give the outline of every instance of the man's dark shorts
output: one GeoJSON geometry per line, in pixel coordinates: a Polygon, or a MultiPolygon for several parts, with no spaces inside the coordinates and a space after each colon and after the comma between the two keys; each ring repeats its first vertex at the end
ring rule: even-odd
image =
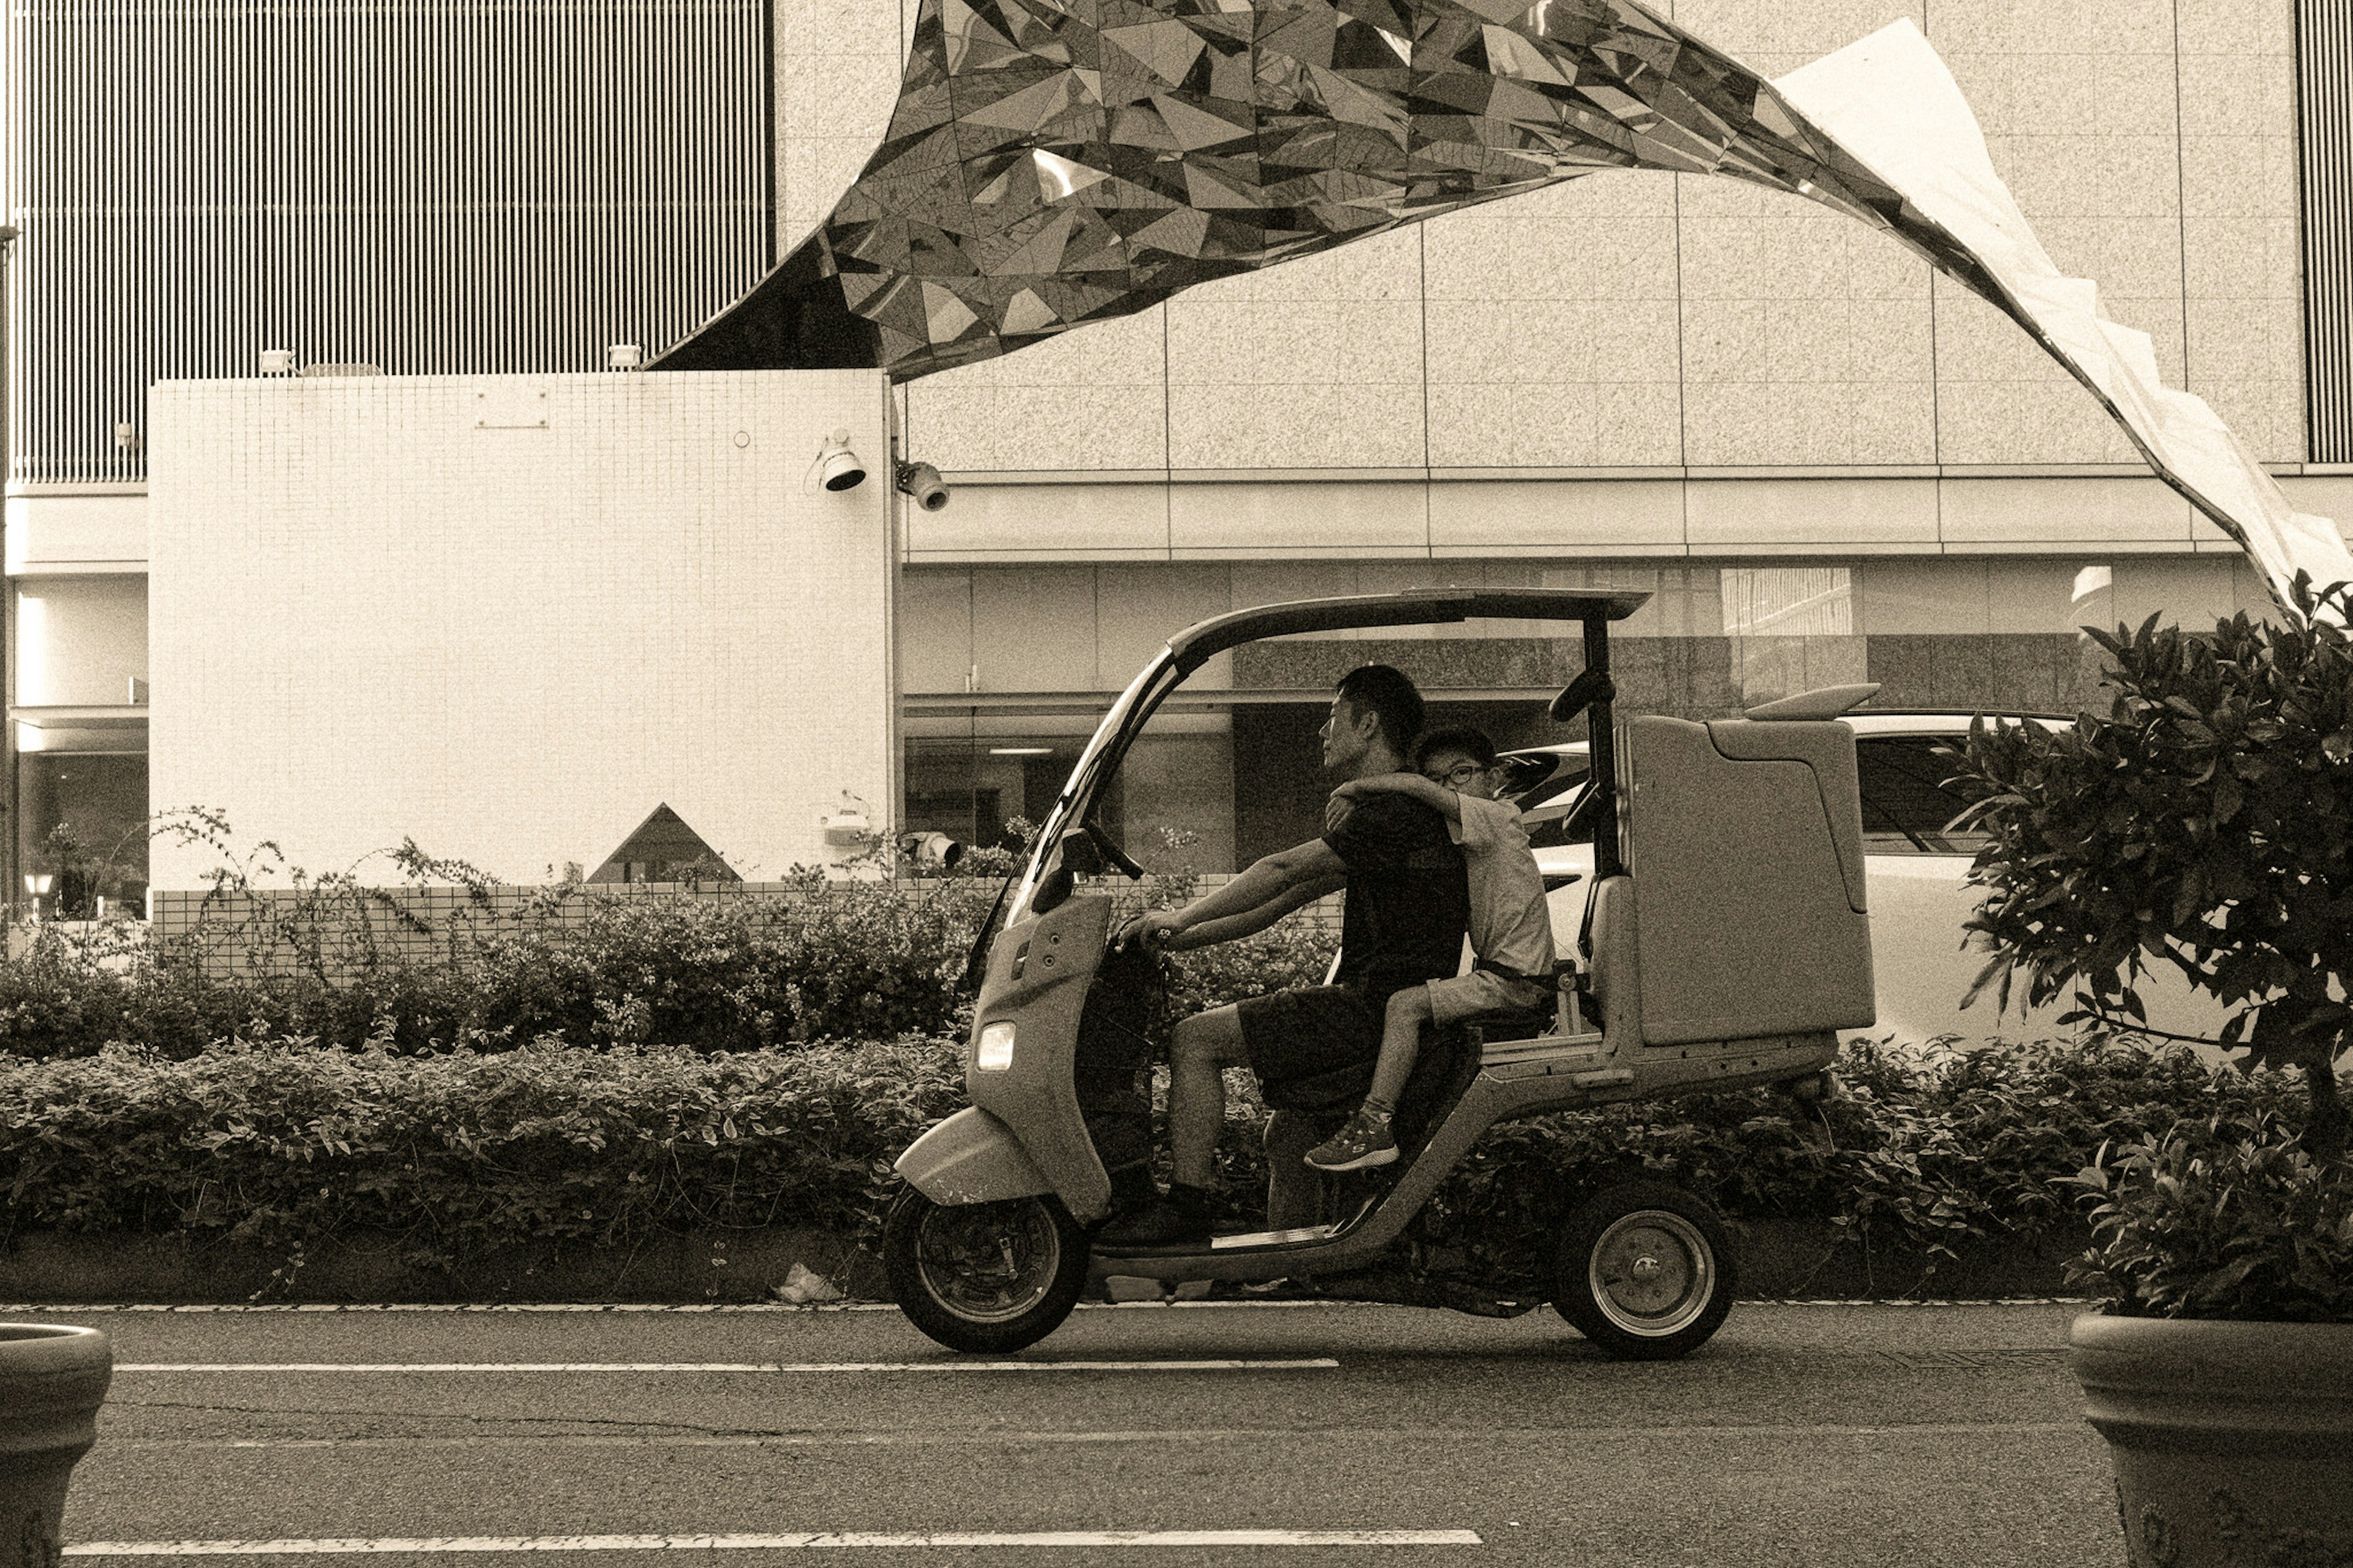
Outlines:
{"type": "Polygon", "coordinates": [[[1262,1100],[1272,1109],[1320,1111],[1356,1101],[1368,1090],[1383,1033],[1383,1010],[1364,993],[1346,986],[1320,986],[1287,990],[1246,1000],[1238,1005],[1238,1016],[1250,1067],[1259,1079],[1262,1100]]]}

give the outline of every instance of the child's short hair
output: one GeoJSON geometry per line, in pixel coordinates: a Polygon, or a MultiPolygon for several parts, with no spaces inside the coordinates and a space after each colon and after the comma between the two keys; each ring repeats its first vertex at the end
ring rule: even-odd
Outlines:
{"type": "Polygon", "coordinates": [[[1461,752],[1471,757],[1482,767],[1493,767],[1497,761],[1497,751],[1484,731],[1472,726],[1446,726],[1426,731],[1418,738],[1411,748],[1409,765],[1419,772],[1431,755],[1447,751],[1461,752]]]}

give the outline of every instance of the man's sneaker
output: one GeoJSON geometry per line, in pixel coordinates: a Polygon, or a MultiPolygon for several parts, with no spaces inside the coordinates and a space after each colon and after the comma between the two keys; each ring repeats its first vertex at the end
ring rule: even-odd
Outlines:
{"type": "Polygon", "coordinates": [[[1343,1172],[1388,1164],[1398,1159],[1398,1151],[1388,1121],[1372,1116],[1360,1109],[1335,1137],[1307,1152],[1304,1157],[1306,1164],[1326,1172],[1343,1172]]]}

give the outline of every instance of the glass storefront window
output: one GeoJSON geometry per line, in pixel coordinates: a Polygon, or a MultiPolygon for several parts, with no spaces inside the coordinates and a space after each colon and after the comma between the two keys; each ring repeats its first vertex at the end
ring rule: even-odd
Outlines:
{"type": "Polygon", "coordinates": [[[58,919],[86,920],[106,913],[144,918],[149,862],[148,759],[144,753],[35,752],[19,758],[19,864],[27,874],[47,874],[53,879],[44,911],[58,919]]]}
{"type": "Polygon", "coordinates": [[[1083,742],[1082,736],[1018,735],[974,737],[910,736],[905,742],[905,831],[943,833],[958,843],[981,847],[1012,847],[1018,838],[1010,825],[1040,822],[1062,784],[1083,742]]]}

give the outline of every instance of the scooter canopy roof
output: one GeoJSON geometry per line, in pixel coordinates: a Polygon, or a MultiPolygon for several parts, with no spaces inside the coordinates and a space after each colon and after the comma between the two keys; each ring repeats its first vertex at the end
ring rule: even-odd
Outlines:
{"type": "Polygon", "coordinates": [[[1568,620],[1602,623],[1625,619],[1651,597],[1649,591],[1497,588],[1431,590],[1328,598],[1263,605],[1205,620],[1174,636],[1167,646],[1179,673],[1188,673],[1219,653],[1249,641],[1307,632],[1392,626],[1446,624],[1481,618],[1568,620]]]}

